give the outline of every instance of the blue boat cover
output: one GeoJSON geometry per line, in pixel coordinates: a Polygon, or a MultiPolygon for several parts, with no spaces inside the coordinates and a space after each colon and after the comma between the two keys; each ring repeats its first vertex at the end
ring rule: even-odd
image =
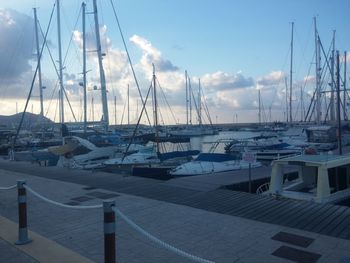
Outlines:
{"type": "Polygon", "coordinates": [[[188,151],[174,151],[166,153],[160,153],[158,154],[158,158],[162,161],[164,161],[170,159],[182,157],[192,156],[197,155],[201,152],[197,150],[190,150],[188,151]]]}
{"type": "Polygon", "coordinates": [[[235,160],[237,159],[237,157],[233,155],[222,153],[201,153],[196,159],[196,161],[200,161],[215,162],[222,162],[226,161],[235,160]]]}

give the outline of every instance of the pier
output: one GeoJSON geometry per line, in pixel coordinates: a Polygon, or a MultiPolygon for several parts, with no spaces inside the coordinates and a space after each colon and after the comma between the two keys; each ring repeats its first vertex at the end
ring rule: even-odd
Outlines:
{"type": "MultiPolygon", "coordinates": [[[[95,204],[109,198],[114,198],[119,209],[148,231],[163,240],[185,251],[215,262],[260,262],[261,257],[266,262],[282,262],[297,261],[297,255],[302,255],[311,260],[303,262],[327,262],[338,261],[349,256],[350,244],[350,208],[345,206],[327,205],[284,199],[278,199],[225,189],[224,185],[242,181],[246,175],[243,171],[224,176],[213,183],[211,177],[178,178],[169,180],[160,180],[99,172],[72,170],[54,167],[43,167],[23,162],[11,162],[0,160],[1,185],[8,185],[18,179],[26,179],[33,189],[54,200],[73,205],[84,205],[95,204]]],[[[101,219],[100,213],[74,212],[49,206],[36,198],[28,195],[28,225],[30,230],[41,238],[49,239],[61,249],[67,249],[69,253],[97,262],[103,262],[101,219]]],[[[140,262],[140,258],[145,262],[192,262],[151,243],[130,228],[117,217],[116,248],[117,262],[140,262]]],[[[0,192],[0,215],[10,222],[16,222],[16,194],[0,192]]],[[[252,175],[253,179],[269,176],[269,167],[254,169],[252,175]]],[[[28,249],[23,252],[23,257],[34,257],[28,249]]],[[[8,240],[0,247],[11,246],[8,240]]],[[[32,246],[40,245],[34,238],[32,246]]],[[[1,241],[6,238],[0,235],[1,241]]]]}

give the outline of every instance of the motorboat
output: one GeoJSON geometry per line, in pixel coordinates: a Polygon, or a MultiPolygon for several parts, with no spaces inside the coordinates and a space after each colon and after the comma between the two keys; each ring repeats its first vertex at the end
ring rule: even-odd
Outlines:
{"type": "MultiPolygon", "coordinates": [[[[123,156],[126,149],[127,145],[111,146],[102,147],[98,147],[89,141],[85,139],[75,136],[67,136],[63,138],[63,145],[50,147],[49,146],[48,151],[59,156],[59,159],[57,163],[57,166],[73,168],[90,169],[100,168],[104,167],[104,161],[114,158],[123,156]]],[[[138,145],[132,145],[128,151],[133,152],[137,151],[144,146],[138,145]]]]}
{"type": "Polygon", "coordinates": [[[238,170],[258,167],[261,166],[261,163],[256,161],[252,163],[240,159],[233,155],[224,153],[201,153],[193,161],[182,164],[173,169],[169,173],[173,176],[191,176],[209,174],[219,174],[238,170]]]}

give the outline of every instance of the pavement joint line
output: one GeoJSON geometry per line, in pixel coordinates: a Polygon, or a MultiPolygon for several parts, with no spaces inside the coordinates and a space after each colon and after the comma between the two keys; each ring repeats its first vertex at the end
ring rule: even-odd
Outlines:
{"type": "Polygon", "coordinates": [[[59,244],[52,240],[46,238],[34,232],[29,230],[28,236],[33,240],[31,243],[24,245],[17,245],[13,244],[17,241],[18,224],[4,217],[0,216],[0,238],[11,244],[19,250],[24,253],[36,260],[40,262],[61,263],[74,263],[78,262],[85,263],[92,263],[93,261],[59,244]]]}

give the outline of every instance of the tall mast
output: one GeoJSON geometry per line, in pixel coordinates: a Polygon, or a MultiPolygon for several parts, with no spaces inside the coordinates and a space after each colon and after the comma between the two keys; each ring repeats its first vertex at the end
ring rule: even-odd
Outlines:
{"type": "Polygon", "coordinates": [[[289,114],[288,101],[288,90],[287,77],[285,77],[285,94],[286,94],[285,98],[286,108],[285,113],[286,121],[288,124],[289,120],[289,116],[288,112],[289,114]]]}
{"type": "Polygon", "coordinates": [[[301,119],[300,119],[303,123],[304,119],[304,115],[305,117],[304,110],[304,98],[303,91],[303,87],[304,86],[300,85],[300,95],[301,105],[300,103],[301,107],[301,119]]]}
{"type": "Polygon", "coordinates": [[[331,84],[331,88],[330,107],[330,118],[333,123],[336,119],[335,118],[335,97],[334,95],[336,87],[335,86],[335,76],[334,72],[335,58],[335,30],[333,30],[332,48],[331,63],[331,84]]]}
{"type": "Polygon", "coordinates": [[[42,84],[41,67],[41,63],[40,52],[39,43],[38,30],[38,26],[37,11],[35,7],[34,10],[34,17],[35,27],[36,45],[37,54],[38,72],[38,77],[40,96],[40,115],[42,116],[44,115],[43,100],[43,88],[42,84]]]}
{"type": "Polygon", "coordinates": [[[198,118],[199,124],[201,127],[202,123],[202,112],[201,97],[201,87],[200,78],[199,80],[199,84],[198,99],[198,118]]]}
{"type": "Polygon", "coordinates": [[[114,96],[114,120],[116,126],[117,124],[117,113],[116,100],[116,96],[114,96]]]}
{"type": "Polygon", "coordinates": [[[189,94],[188,89],[188,81],[187,70],[185,70],[185,77],[186,93],[186,123],[187,127],[189,123],[189,119],[188,104],[188,94],[189,96],[188,92],[189,94]]]}
{"type": "Polygon", "coordinates": [[[130,106],[130,101],[129,94],[130,96],[129,89],[129,85],[128,83],[127,92],[127,103],[128,117],[128,125],[130,125],[130,107],[129,104],[130,106]]]}
{"type": "Polygon", "coordinates": [[[153,68],[153,84],[154,102],[154,118],[155,132],[156,132],[155,136],[156,142],[156,146],[157,152],[159,152],[159,148],[158,133],[158,123],[157,102],[156,82],[155,68],[154,64],[152,64],[153,68]]]}
{"type": "Polygon", "coordinates": [[[95,23],[96,41],[98,58],[99,70],[100,75],[101,91],[102,105],[103,115],[102,120],[106,126],[106,129],[108,129],[109,122],[108,109],[107,93],[106,88],[106,84],[105,75],[103,67],[102,58],[101,44],[100,39],[99,25],[98,18],[97,7],[96,0],[93,0],[94,17],[95,23]]]}
{"type": "Polygon", "coordinates": [[[60,0],[57,0],[57,20],[58,36],[58,40],[59,64],[59,83],[60,87],[59,94],[59,107],[60,119],[60,123],[63,124],[64,122],[64,95],[63,76],[63,70],[62,59],[61,40],[61,35],[60,16],[60,0]]]}
{"type": "Polygon", "coordinates": [[[336,58],[337,76],[336,81],[337,81],[336,85],[337,93],[337,112],[338,130],[338,144],[339,154],[342,155],[342,140],[341,135],[342,137],[341,126],[341,122],[340,103],[341,105],[340,96],[340,70],[339,51],[337,50],[336,54],[336,58]]]}
{"type": "Polygon", "coordinates": [[[343,106],[344,104],[343,115],[344,115],[343,118],[345,120],[347,119],[346,108],[346,97],[347,91],[346,86],[346,82],[347,74],[346,76],[347,64],[347,53],[345,50],[344,55],[344,79],[343,83],[344,85],[343,84],[344,89],[343,96],[343,106]]]}
{"type": "Polygon", "coordinates": [[[289,104],[289,108],[290,116],[289,118],[291,124],[292,122],[292,88],[293,82],[292,78],[293,74],[293,42],[294,26],[294,22],[292,22],[291,25],[292,25],[291,40],[291,52],[290,69],[290,89],[289,104]]]}
{"type": "Polygon", "coordinates": [[[86,76],[86,72],[87,74],[86,67],[86,29],[85,20],[86,14],[85,10],[86,8],[86,4],[84,1],[82,4],[82,21],[83,41],[83,82],[84,102],[84,134],[86,133],[87,129],[87,90],[86,85],[87,87],[86,76]]]}
{"type": "Polygon", "coordinates": [[[259,104],[258,102],[259,107],[259,111],[258,116],[259,120],[259,124],[261,124],[261,99],[260,88],[258,91],[258,100],[259,104]]]}
{"type": "Polygon", "coordinates": [[[94,108],[94,98],[92,97],[91,101],[92,115],[92,121],[94,122],[95,121],[94,116],[94,111],[95,113],[94,108]]]}
{"type": "Polygon", "coordinates": [[[321,104],[320,77],[320,49],[318,31],[317,33],[316,17],[314,17],[314,21],[315,39],[315,48],[316,68],[316,120],[317,124],[320,124],[321,120],[321,104]]]}
{"type": "Polygon", "coordinates": [[[188,76],[188,80],[189,96],[189,122],[191,126],[192,124],[192,91],[191,84],[191,80],[188,76]]]}

